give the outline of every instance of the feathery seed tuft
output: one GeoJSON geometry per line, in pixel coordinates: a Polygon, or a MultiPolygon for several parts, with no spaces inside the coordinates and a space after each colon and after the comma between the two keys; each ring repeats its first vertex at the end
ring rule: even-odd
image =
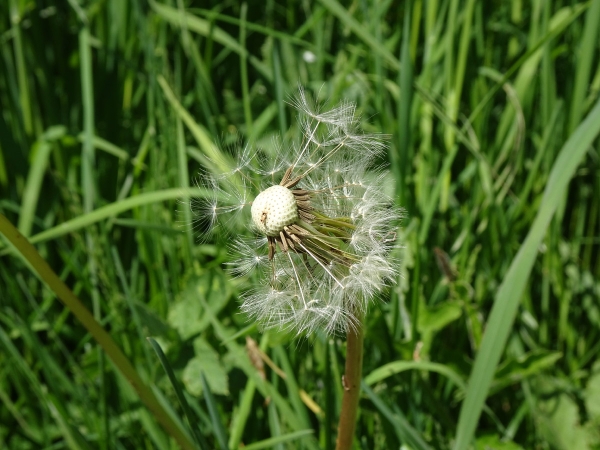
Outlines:
{"type": "MultiPolygon", "coordinates": [[[[252,205],[250,217],[244,220],[259,235],[252,238],[241,236],[230,245],[237,258],[229,264],[231,272],[238,276],[257,274],[254,285],[243,294],[241,309],[265,328],[286,328],[302,334],[321,329],[330,334],[342,333],[355,325],[358,316],[364,314],[379,292],[398,276],[398,263],[390,253],[396,246],[396,231],[402,212],[384,192],[384,184],[388,184],[388,173],[378,163],[386,148],[383,135],[363,133],[359,128],[354,103],[346,102],[328,111],[321,112],[311,105],[302,88],[293,104],[299,112],[298,119],[303,138],[298,144],[282,146],[275,160],[265,160],[264,155],[248,147],[241,149],[236,163],[230,163],[231,170],[217,173],[218,168],[226,165],[221,161],[212,163],[212,173],[202,176],[199,182],[214,193],[214,198],[204,199],[192,206],[200,223],[214,228],[224,214],[244,214],[245,206],[252,205]]],[[[237,231],[236,221],[229,219],[221,223],[237,231]]]]}

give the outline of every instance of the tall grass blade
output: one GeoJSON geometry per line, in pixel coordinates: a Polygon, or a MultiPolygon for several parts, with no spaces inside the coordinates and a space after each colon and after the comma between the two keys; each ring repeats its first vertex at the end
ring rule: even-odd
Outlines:
{"type": "Polygon", "coordinates": [[[203,372],[201,372],[201,380],[203,392],[211,420],[217,440],[222,450],[228,450],[226,432],[219,416],[217,404],[206,379],[203,372]]]}
{"type": "Polygon", "coordinates": [[[197,422],[191,411],[188,403],[177,379],[169,362],[157,341],[151,337],[146,338],[155,352],[173,387],[178,400],[183,411],[188,421],[188,425],[192,431],[192,435],[200,448],[204,450],[208,450],[210,447],[198,429],[197,422]]]}

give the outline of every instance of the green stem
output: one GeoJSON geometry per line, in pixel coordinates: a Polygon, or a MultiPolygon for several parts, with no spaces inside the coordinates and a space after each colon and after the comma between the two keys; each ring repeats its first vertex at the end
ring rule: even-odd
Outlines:
{"type": "Polygon", "coordinates": [[[98,343],[117,368],[137,393],[142,401],[152,413],[156,419],[177,442],[182,448],[192,450],[196,448],[160,404],[152,391],[143,381],[133,366],[106,330],[96,321],[91,313],[63,282],[40,255],[32,244],[16,229],[6,217],[0,214],[0,231],[31,266],[36,273],[70,310],[98,343]]]}
{"type": "Polygon", "coordinates": [[[363,329],[362,318],[359,317],[357,321],[349,329],[347,336],[347,348],[345,370],[343,381],[344,393],[343,391],[342,405],[338,428],[338,434],[336,450],[351,450],[354,436],[360,393],[360,387],[362,371],[363,351],[363,329]]]}

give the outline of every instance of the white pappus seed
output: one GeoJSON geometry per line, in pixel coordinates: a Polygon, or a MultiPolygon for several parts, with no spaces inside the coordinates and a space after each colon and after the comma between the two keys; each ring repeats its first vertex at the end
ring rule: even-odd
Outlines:
{"type": "Polygon", "coordinates": [[[278,185],[274,185],[261,192],[255,199],[251,208],[251,213],[253,222],[259,231],[266,236],[278,236],[285,226],[293,224],[298,218],[298,211],[296,201],[292,193],[288,188],[278,185]]]}
{"type": "Polygon", "coordinates": [[[380,293],[398,277],[396,232],[403,213],[386,194],[391,178],[388,171],[379,165],[386,148],[384,135],[363,132],[353,103],[345,102],[329,110],[321,110],[300,90],[292,105],[298,109],[300,140],[289,142],[277,141],[272,152],[244,147],[235,162],[225,159],[214,164],[215,170],[201,174],[200,184],[211,196],[199,203],[198,220],[201,228],[222,226],[234,235],[229,248],[235,256],[227,265],[234,276],[252,276],[240,294],[242,310],[263,329],[274,328],[309,334],[321,329],[331,335],[342,334],[356,326],[371,304],[376,303],[380,293]],[[254,234],[245,237],[249,223],[254,234]]]}

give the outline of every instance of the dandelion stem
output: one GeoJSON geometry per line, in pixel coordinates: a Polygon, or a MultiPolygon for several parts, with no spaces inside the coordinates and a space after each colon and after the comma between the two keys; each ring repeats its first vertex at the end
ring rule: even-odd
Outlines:
{"type": "Polygon", "coordinates": [[[344,390],[340,417],[338,427],[338,434],[336,450],[349,450],[352,448],[360,395],[360,385],[362,372],[363,350],[363,329],[362,318],[357,313],[357,320],[349,325],[347,336],[347,348],[345,370],[343,381],[344,390]]]}

